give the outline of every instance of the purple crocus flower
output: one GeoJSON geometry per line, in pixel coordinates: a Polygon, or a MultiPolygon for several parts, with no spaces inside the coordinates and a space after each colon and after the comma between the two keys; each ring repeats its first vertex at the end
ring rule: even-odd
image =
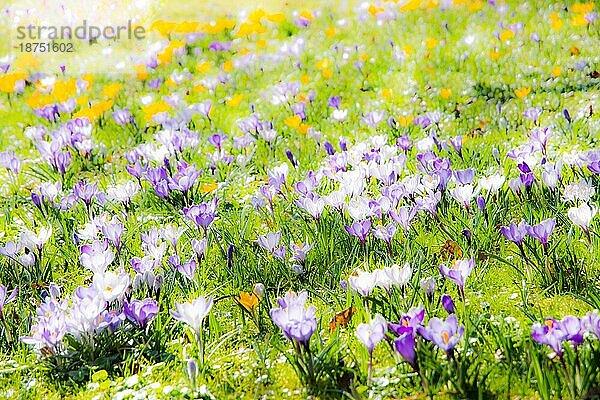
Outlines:
{"type": "Polygon", "coordinates": [[[568,123],[571,123],[572,121],[569,111],[565,108],[564,110],[563,108],[563,115],[565,119],[566,119],[568,123]]]}
{"type": "Polygon", "coordinates": [[[209,50],[218,52],[221,51],[229,51],[231,47],[232,43],[233,42],[222,42],[216,41],[214,42],[213,42],[208,46],[209,50]]]}
{"type": "Polygon", "coordinates": [[[529,166],[524,162],[520,164],[518,164],[518,167],[521,172],[520,177],[521,183],[526,187],[524,188],[529,189],[533,184],[535,180],[533,173],[529,166]]]}
{"type": "Polygon", "coordinates": [[[123,109],[118,109],[112,113],[112,116],[114,120],[118,125],[123,126],[133,122],[133,118],[130,112],[125,108],[123,109]]]}
{"type": "Polygon", "coordinates": [[[363,122],[364,122],[369,126],[375,128],[382,122],[385,116],[385,112],[381,111],[374,111],[367,113],[363,118],[363,122]]]}
{"type": "Polygon", "coordinates": [[[426,129],[431,123],[431,121],[428,115],[424,114],[418,116],[413,119],[413,124],[422,128],[422,129],[426,129]]]}
{"type": "Polygon", "coordinates": [[[126,171],[131,175],[138,179],[138,181],[139,181],[142,175],[146,174],[146,167],[139,161],[141,160],[136,160],[134,163],[126,166],[126,171]]]}
{"type": "Polygon", "coordinates": [[[553,135],[552,129],[548,127],[543,127],[545,128],[534,129],[528,136],[532,145],[533,145],[536,150],[541,150],[543,154],[546,154],[547,142],[553,135]]]}
{"type": "Polygon", "coordinates": [[[478,207],[481,212],[484,212],[486,207],[486,202],[484,197],[483,196],[479,196],[476,201],[478,207]]]}
{"type": "Polygon", "coordinates": [[[310,25],[311,21],[311,20],[302,16],[298,16],[294,21],[294,25],[295,25],[298,27],[307,27],[310,25]]]}
{"type": "Polygon", "coordinates": [[[21,243],[16,243],[12,241],[7,241],[4,246],[0,245],[0,254],[4,255],[6,257],[13,259],[15,259],[20,251],[22,246],[21,243]]]}
{"type": "Polygon", "coordinates": [[[83,245],[80,249],[81,254],[80,257],[80,261],[83,266],[95,273],[105,271],[107,267],[111,264],[115,256],[109,247],[108,240],[96,240],[91,244],[83,245]]]}
{"type": "Polygon", "coordinates": [[[455,283],[459,288],[462,297],[464,302],[464,288],[466,280],[472,271],[474,267],[474,258],[469,258],[471,259],[454,260],[451,268],[446,267],[444,264],[440,265],[440,270],[442,274],[447,277],[455,283]]]}
{"type": "Polygon", "coordinates": [[[362,244],[364,244],[367,237],[370,231],[371,225],[371,220],[365,220],[363,221],[356,221],[350,226],[345,226],[345,230],[351,235],[355,236],[359,238],[362,244]]]}
{"type": "Polygon", "coordinates": [[[202,115],[208,117],[211,111],[212,107],[212,101],[210,100],[206,100],[205,102],[199,103],[195,105],[195,110],[202,115]]]}
{"type": "Polygon", "coordinates": [[[416,208],[412,208],[412,209],[408,206],[402,206],[396,212],[392,211],[389,212],[390,217],[402,227],[405,232],[408,232],[410,228],[412,220],[416,214],[417,210],[416,208]]]}
{"type": "Polygon", "coordinates": [[[158,309],[159,309],[157,301],[151,298],[147,298],[143,300],[138,300],[134,299],[130,302],[124,301],[123,312],[128,319],[138,325],[143,329],[145,329],[150,321],[158,314],[158,309]]]}
{"type": "Polygon", "coordinates": [[[442,306],[447,313],[448,311],[448,314],[454,314],[455,308],[454,303],[452,299],[449,295],[445,294],[443,294],[441,298],[441,302],[442,306]]]}
{"type": "Polygon", "coordinates": [[[292,257],[290,258],[290,262],[296,262],[303,263],[305,262],[307,253],[315,246],[306,242],[305,243],[293,244],[291,247],[292,257]]]}
{"type": "Polygon", "coordinates": [[[192,221],[199,227],[202,227],[205,231],[211,225],[215,218],[216,214],[216,210],[218,202],[217,198],[214,198],[213,201],[199,204],[184,208],[183,211],[185,216],[192,221]]]}
{"type": "Polygon", "coordinates": [[[536,122],[540,116],[542,112],[542,108],[540,107],[530,107],[523,112],[523,117],[528,119],[534,122],[536,122]]]}
{"type": "Polygon", "coordinates": [[[471,184],[473,183],[475,175],[475,170],[472,168],[468,168],[470,169],[460,170],[454,171],[454,176],[457,181],[462,185],[466,185],[471,184]]]}
{"type": "Polygon", "coordinates": [[[221,150],[223,142],[227,139],[227,135],[221,132],[212,135],[208,137],[207,141],[211,144],[218,148],[220,150],[221,150]]]}
{"type": "Polygon", "coordinates": [[[463,141],[463,136],[455,136],[450,138],[450,143],[454,149],[458,154],[462,156],[462,150],[464,139],[463,141]]]}
{"type": "Polygon", "coordinates": [[[327,153],[327,154],[331,156],[331,155],[335,154],[335,150],[330,142],[327,141],[323,143],[323,147],[324,146],[327,153]]]}
{"type": "Polygon", "coordinates": [[[589,312],[582,318],[581,323],[583,328],[587,331],[595,335],[600,340],[600,315],[597,309],[593,311],[589,312]]]}
{"type": "Polygon", "coordinates": [[[84,181],[78,181],[73,188],[73,194],[77,199],[82,201],[89,207],[93,198],[98,194],[98,190],[97,183],[89,184],[84,181]]]}
{"type": "Polygon", "coordinates": [[[561,358],[563,353],[562,342],[567,338],[567,334],[563,328],[563,324],[555,319],[547,318],[544,324],[535,323],[532,328],[532,338],[537,342],[548,346],[561,358]]]}
{"type": "Polygon", "coordinates": [[[413,144],[409,137],[407,136],[400,136],[402,137],[398,137],[396,145],[405,152],[409,151],[412,148],[413,144]]]}
{"type": "Polygon", "coordinates": [[[526,227],[528,235],[540,241],[546,250],[548,242],[549,237],[552,233],[555,228],[556,224],[556,220],[553,218],[549,218],[536,225],[526,227]]]}
{"type": "Polygon", "coordinates": [[[600,161],[595,161],[588,164],[587,167],[591,172],[597,175],[600,175],[600,161]]]}
{"type": "Polygon", "coordinates": [[[415,332],[416,332],[417,328],[421,326],[423,322],[425,314],[424,308],[420,306],[418,307],[411,307],[406,314],[402,316],[398,324],[392,323],[388,324],[389,329],[397,334],[401,334],[402,328],[408,328],[415,332]]]}
{"type": "Polygon", "coordinates": [[[147,86],[152,89],[157,90],[158,90],[163,82],[163,79],[159,77],[147,81],[147,86]]]}
{"type": "Polygon", "coordinates": [[[299,116],[302,120],[306,120],[306,103],[302,102],[298,102],[291,105],[291,108],[295,115],[299,116]]]}
{"type": "Polygon", "coordinates": [[[101,229],[104,236],[107,239],[113,244],[120,254],[121,242],[122,236],[124,232],[124,225],[117,219],[113,217],[113,220],[105,224],[101,229]]]}
{"type": "Polygon", "coordinates": [[[507,226],[503,226],[499,229],[506,239],[511,241],[517,245],[517,246],[521,247],[525,236],[527,233],[528,224],[523,220],[517,224],[512,222],[507,226]]]}
{"type": "Polygon", "coordinates": [[[396,226],[393,222],[385,226],[381,225],[377,225],[373,231],[373,235],[377,238],[389,244],[390,244],[397,230],[396,226]]]}
{"type": "Polygon", "coordinates": [[[4,167],[7,171],[11,171],[15,174],[19,173],[21,166],[21,161],[17,158],[15,156],[13,152],[0,152],[0,166],[4,167]]]}
{"type": "Polygon", "coordinates": [[[173,190],[179,191],[185,194],[190,190],[200,176],[200,171],[197,170],[195,164],[188,165],[185,161],[181,161],[178,166],[178,172],[168,179],[168,189],[173,190]]]}
{"type": "Polygon", "coordinates": [[[292,165],[294,167],[298,167],[299,164],[298,161],[290,150],[286,150],[285,153],[288,159],[292,165]]]}
{"type": "Polygon", "coordinates": [[[571,341],[574,346],[578,346],[584,342],[583,334],[584,328],[582,321],[579,317],[568,315],[561,320],[562,328],[565,333],[565,340],[571,341]]]}
{"type": "Polygon", "coordinates": [[[327,105],[330,107],[334,108],[339,109],[339,108],[341,104],[341,97],[339,96],[333,96],[329,98],[327,105]]]}
{"type": "Polygon", "coordinates": [[[68,151],[58,151],[52,154],[52,166],[63,176],[70,165],[72,161],[72,154],[68,151]]]}
{"type": "Polygon", "coordinates": [[[176,268],[179,272],[187,278],[187,279],[192,280],[194,277],[197,265],[197,261],[194,259],[192,259],[182,264],[177,265],[176,268]]]}
{"type": "Polygon", "coordinates": [[[265,235],[258,236],[257,242],[260,246],[272,254],[277,250],[281,237],[281,232],[270,232],[265,235]]]}
{"type": "Polygon", "coordinates": [[[418,366],[416,352],[416,341],[415,334],[414,330],[408,327],[402,326],[395,332],[400,335],[398,338],[394,339],[394,348],[411,367],[416,371],[418,371],[418,366]]]}
{"type": "Polygon", "coordinates": [[[451,313],[445,321],[436,317],[431,318],[427,326],[417,328],[418,333],[425,339],[434,343],[438,347],[446,352],[446,353],[451,354],[453,350],[460,340],[464,332],[464,326],[459,326],[456,315],[451,313]]]}
{"type": "Polygon", "coordinates": [[[288,292],[285,297],[277,299],[279,307],[271,309],[269,314],[273,321],[282,331],[285,337],[298,343],[307,346],[311,337],[317,328],[316,310],[315,306],[306,307],[306,302],[308,298],[308,292],[304,290],[297,294],[293,292],[288,292]]]}

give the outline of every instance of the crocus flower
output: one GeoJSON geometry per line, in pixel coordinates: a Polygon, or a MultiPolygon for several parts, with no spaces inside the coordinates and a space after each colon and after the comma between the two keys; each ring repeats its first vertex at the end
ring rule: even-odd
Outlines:
{"type": "Polygon", "coordinates": [[[291,245],[292,257],[290,258],[290,262],[295,262],[304,263],[305,259],[306,259],[306,255],[310,249],[311,250],[314,246],[314,245],[307,243],[301,243],[297,244],[293,244],[291,245]]]}
{"type": "Polygon", "coordinates": [[[450,191],[453,198],[461,204],[468,210],[469,210],[470,203],[472,199],[476,197],[479,191],[479,189],[470,184],[465,185],[458,185],[450,191]]]}
{"type": "Polygon", "coordinates": [[[378,126],[383,120],[385,116],[385,112],[381,111],[374,111],[367,113],[362,119],[367,125],[374,128],[378,126]]]}
{"type": "Polygon", "coordinates": [[[197,264],[196,260],[192,259],[182,264],[176,266],[176,269],[183,275],[188,279],[191,280],[193,279],[196,269],[197,264]]]}
{"type": "Polygon", "coordinates": [[[268,234],[262,235],[258,237],[257,242],[260,246],[269,252],[269,253],[274,254],[277,249],[278,249],[281,237],[281,232],[269,232],[268,234]]]}
{"type": "Polygon", "coordinates": [[[99,271],[94,274],[93,283],[98,293],[105,301],[110,302],[122,298],[124,295],[131,282],[131,278],[129,274],[121,269],[117,271],[99,271]]]}
{"type": "Polygon", "coordinates": [[[554,218],[550,218],[543,221],[537,225],[531,226],[527,226],[526,228],[528,235],[540,241],[545,249],[547,248],[548,240],[556,225],[556,221],[554,218]]]}
{"type": "Polygon", "coordinates": [[[7,241],[5,245],[4,246],[0,245],[0,254],[4,255],[6,257],[13,259],[15,259],[22,247],[20,243],[16,243],[12,241],[7,241]]]}
{"type": "Polygon", "coordinates": [[[378,281],[378,274],[376,271],[372,272],[369,272],[358,270],[355,275],[349,277],[348,282],[351,288],[357,292],[364,296],[368,296],[375,287],[378,281]]]}
{"type": "Polygon", "coordinates": [[[157,301],[151,298],[147,298],[143,300],[139,300],[133,299],[130,303],[125,300],[123,311],[126,317],[131,321],[136,323],[143,329],[145,329],[150,320],[154,318],[157,314],[159,309],[157,301]]]}
{"type": "Polygon", "coordinates": [[[526,118],[534,122],[536,122],[540,116],[542,112],[542,108],[540,107],[530,107],[524,111],[522,115],[526,118]]]}
{"type": "Polygon", "coordinates": [[[13,152],[0,152],[0,166],[4,167],[7,171],[11,171],[15,174],[19,173],[21,166],[21,161],[17,158],[15,156],[13,152]]]}
{"type": "Polygon", "coordinates": [[[351,235],[358,237],[364,245],[366,238],[370,231],[371,225],[371,220],[365,220],[363,221],[356,221],[350,226],[345,226],[346,231],[351,235]]]}
{"type": "Polygon", "coordinates": [[[26,229],[21,233],[20,238],[20,244],[24,247],[32,251],[40,252],[42,248],[50,238],[52,235],[52,226],[48,227],[41,227],[38,233],[26,229]]]}
{"type": "Polygon", "coordinates": [[[449,313],[447,314],[453,314],[455,309],[453,300],[452,299],[449,295],[445,294],[443,294],[441,298],[442,307],[449,313]]]}
{"type": "Polygon", "coordinates": [[[565,340],[571,341],[575,347],[583,343],[584,339],[583,337],[584,327],[580,318],[571,315],[566,316],[560,321],[562,325],[562,329],[565,333],[565,340]]]}
{"type": "Polygon", "coordinates": [[[427,326],[418,328],[417,331],[423,338],[434,343],[438,347],[446,352],[446,353],[451,354],[453,350],[460,340],[464,332],[464,326],[459,326],[456,315],[451,313],[445,321],[436,317],[431,318],[427,326]]]}
{"type": "Polygon", "coordinates": [[[535,323],[532,328],[532,338],[537,342],[549,346],[560,358],[563,354],[562,343],[566,338],[567,334],[564,330],[562,324],[554,319],[548,318],[544,324],[535,323]]]}
{"type": "Polygon", "coordinates": [[[123,109],[118,109],[112,113],[112,116],[114,120],[117,124],[122,126],[130,123],[133,122],[133,118],[130,112],[125,108],[123,109]]]}
{"type": "Polygon", "coordinates": [[[189,207],[184,208],[183,211],[185,216],[192,221],[199,227],[202,227],[205,231],[211,225],[215,218],[217,205],[218,201],[215,197],[212,202],[202,203],[199,205],[193,205],[189,207]]]}
{"type": "Polygon", "coordinates": [[[420,286],[421,290],[424,290],[426,295],[428,296],[432,296],[432,295],[435,291],[437,287],[437,284],[434,277],[423,277],[420,282],[420,286]]]}
{"type": "Polygon", "coordinates": [[[190,242],[191,247],[195,254],[198,259],[203,255],[206,249],[207,245],[207,240],[208,239],[204,238],[199,240],[197,239],[192,239],[190,242]]]}
{"type": "Polygon", "coordinates": [[[7,288],[3,285],[0,284],[0,319],[2,316],[2,312],[5,306],[9,303],[15,300],[18,292],[18,288],[16,286],[13,290],[7,297],[7,288]]]}
{"type": "Polygon", "coordinates": [[[114,253],[109,249],[108,240],[96,240],[91,244],[82,245],[81,250],[80,261],[83,266],[95,273],[98,272],[103,272],[111,264],[115,257],[114,253]]]}
{"type": "Polygon", "coordinates": [[[469,185],[473,183],[475,175],[475,171],[472,167],[464,170],[458,170],[453,173],[455,180],[461,185],[469,185]]]}
{"type": "Polygon", "coordinates": [[[358,324],[355,334],[356,336],[365,347],[367,347],[369,354],[372,354],[374,348],[379,342],[385,338],[385,334],[387,330],[387,322],[381,315],[377,314],[372,320],[369,324],[364,323],[358,324]]]}
{"type": "Polygon", "coordinates": [[[323,198],[313,195],[313,197],[301,197],[295,201],[298,206],[308,212],[311,216],[317,220],[319,220],[324,210],[325,206],[325,202],[323,198]]]}
{"type": "Polygon", "coordinates": [[[118,252],[120,252],[121,244],[121,240],[124,230],[124,226],[115,216],[112,220],[101,227],[102,232],[106,239],[107,239],[114,245],[118,252]]]}
{"type": "Polygon", "coordinates": [[[411,222],[416,214],[417,210],[416,208],[411,208],[407,206],[403,206],[399,208],[395,213],[392,209],[389,213],[390,217],[402,227],[405,232],[407,232],[410,230],[411,222]]]}
{"type": "Polygon", "coordinates": [[[383,268],[383,271],[390,283],[402,287],[406,285],[410,282],[412,275],[412,269],[409,263],[405,263],[403,267],[398,266],[400,265],[395,264],[390,267],[383,268]]]}
{"type": "Polygon", "coordinates": [[[416,371],[418,371],[418,366],[416,352],[416,341],[415,334],[414,330],[408,327],[401,327],[395,332],[400,335],[394,341],[394,348],[411,367],[416,371]]]}
{"type": "Polygon", "coordinates": [[[545,128],[534,129],[528,136],[535,149],[541,150],[543,154],[546,154],[547,142],[553,135],[551,128],[547,127],[543,127],[545,128]]]}
{"type": "Polygon", "coordinates": [[[503,226],[499,229],[506,239],[511,241],[519,246],[523,246],[522,245],[524,238],[527,233],[527,229],[528,225],[523,219],[518,225],[512,222],[507,226],[503,226]]]}
{"type": "Polygon", "coordinates": [[[462,152],[463,142],[464,144],[463,136],[455,136],[450,138],[450,143],[454,149],[458,154],[462,156],[462,152]]]}
{"type": "Polygon", "coordinates": [[[459,288],[464,300],[464,288],[465,282],[468,277],[472,271],[474,267],[474,258],[469,258],[471,259],[454,260],[451,268],[446,267],[444,264],[440,265],[440,270],[442,274],[447,277],[455,283],[459,288]]]}
{"type": "Polygon", "coordinates": [[[98,191],[97,183],[90,184],[84,181],[80,181],[74,185],[73,190],[73,194],[75,198],[84,202],[88,208],[91,203],[92,199],[96,197],[99,192],[98,191]]]}
{"type": "Polygon", "coordinates": [[[305,289],[297,294],[293,292],[288,292],[284,298],[277,299],[279,307],[271,309],[269,314],[275,324],[281,329],[284,336],[288,339],[304,345],[308,345],[310,339],[317,327],[316,310],[315,306],[306,307],[306,303],[308,296],[308,292],[305,289]]]}
{"type": "Polygon", "coordinates": [[[579,226],[585,233],[589,235],[589,228],[591,221],[597,213],[597,207],[593,205],[591,206],[584,202],[581,206],[577,207],[571,207],[568,211],[567,215],[574,225],[579,226]]]}
{"type": "Polygon", "coordinates": [[[412,148],[413,144],[409,137],[407,136],[400,136],[397,140],[397,146],[405,152],[409,151],[412,148]]]}
{"type": "Polygon", "coordinates": [[[390,244],[395,234],[397,229],[395,223],[391,223],[386,226],[381,225],[377,225],[373,231],[373,235],[377,238],[389,244],[390,244]]]}
{"type": "Polygon", "coordinates": [[[582,318],[581,323],[583,328],[589,332],[595,335],[597,339],[600,339],[600,315],[597,309],[593,311],[589,312],[582,318]]]}
{"type": "Polygon", "coordinates": [[[404,328],[408,328],[412,330],[416,333],[417,328],[421,326],[424,320],[425,312],[422,306],[414,307],[410,308],[407,313],[402,316],[400,320],[397,324],[393,323],[388,324],[390,330],[400,335],[404,328]]]}
{"type": "Polygon", "coordinates": [[[199,339],[203,320],[208,314],[213,304],[213,297],[206,298],[205,296],[201,296],[198,298],[181,304],[176,302],[175,305],[176,310],[169,310],[172,317],[190,326],[193,330],[199,339]]]}
{"type": "Polygon", "coordinates": [[[600,175],[600,159],[599,161],[595,161],[588,164],[587,163],[587,168],[593,173],[597,175],[600,175]]]}

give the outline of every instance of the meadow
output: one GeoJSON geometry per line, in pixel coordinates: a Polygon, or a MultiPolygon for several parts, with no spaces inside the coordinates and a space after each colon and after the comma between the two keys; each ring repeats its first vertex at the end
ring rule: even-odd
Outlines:
{"type": "MultiPolygon", "coordinates": [[[[428,399],[591,399],[600,397],[600,224],[597,209],[600,178],[600,24],[595,3],[541,1],[404,0],[342,3],[288,2],[158,5],[144,25],[151,35],[125,64],[100,54],[103,44],[79,46],[78,60],[99,56],[110,66],[82,72],[67,54],[59,68],[47,70],[43,54],[1,46],[0,76],[0,398],[174,399],[428,399]]],[[[2,13],[2,32],[11,31],[18,6],[7,4],[2,13]]]]}

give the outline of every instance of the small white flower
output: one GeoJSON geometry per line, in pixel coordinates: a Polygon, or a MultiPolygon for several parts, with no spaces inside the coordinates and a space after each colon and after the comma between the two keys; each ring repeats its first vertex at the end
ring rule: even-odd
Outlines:
{"type": "Polygon", "coordinates": [[[578,226],[586,232],[589,232],[589,226],[592,220],[597,213],[597,207],[593,205],[591,206],[584,202],[581,206],[577,207],[571,207],[568,211],[567,215],[574,225],[578,226]]]}

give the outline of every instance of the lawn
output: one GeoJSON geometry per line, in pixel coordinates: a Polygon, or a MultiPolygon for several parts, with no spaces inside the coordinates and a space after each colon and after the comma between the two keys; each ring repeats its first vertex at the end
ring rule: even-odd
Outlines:
{"type": "Polygon", "coordinates": [[[600,224],[597,210],[600,175],[600,24],[595,3],[532,1],[424,0],[359,2],[157,2],[61,2],[3,3],[2,32],[0,75],[0,398],[140,399],[144,398],[387,399],[463,398],[580,399],[600,397],[600,224]],[[79,24],[83,19],[98,26],[125,24],[127,18],[146,33],[140,40],[62,38],[32,52],[15,36],[19,25],[79,24]],[[62,52],[72,42],[76,52],[62,52]]]}

